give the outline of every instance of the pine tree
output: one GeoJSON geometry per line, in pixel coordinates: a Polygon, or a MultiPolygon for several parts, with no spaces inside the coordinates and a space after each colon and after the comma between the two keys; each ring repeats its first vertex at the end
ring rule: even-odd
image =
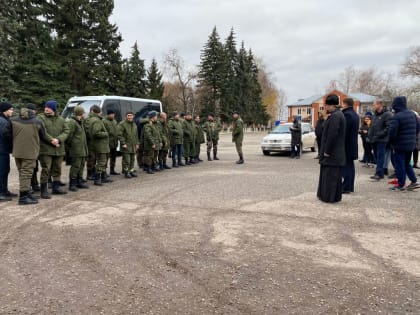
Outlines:
{"type": "Polygon", "coordinates": [[[159,70],[158,67],[157,63],[155,59],[153,59],[150,67],[147,72],[147,80],[146,84],[147,90],[147,96],[152,99],[162,100],[164,92],[164,84],[162,81],[162,75],[159,70]]]}
{"type": "Polygon", "coordinates": [[[210,112],[214,112],[218,115],[221,111],[220,104],[220,100],[223,76],[223,46],[220,40],[216,27],[215,26],[205,45],[201,53],[201,64],[200,62],[198,77],[199,87],[205,94],[202,101],[203,114],[206,114],[210,112]]]}
{"type": "Polygon", "coordinates": [[[124,95],[132,97],[146,97],[146,83],[145,79],[146,73],[144,62],[144,60],[140,58],[140,54],[137,43],[136,41],[133,47],[129,60],[125,62],[123,69],[124,75],[124,95]]]}

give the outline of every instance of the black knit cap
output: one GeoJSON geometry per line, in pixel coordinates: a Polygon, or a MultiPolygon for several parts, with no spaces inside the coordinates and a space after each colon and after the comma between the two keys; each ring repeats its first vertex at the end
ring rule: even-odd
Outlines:
{"type": "Polygon", "coordinates": [[[12,105],[9,103],[5,102],[1,102],[0,105],[0,113],[6,112],[8,110],[12,108],[12,105]]]}

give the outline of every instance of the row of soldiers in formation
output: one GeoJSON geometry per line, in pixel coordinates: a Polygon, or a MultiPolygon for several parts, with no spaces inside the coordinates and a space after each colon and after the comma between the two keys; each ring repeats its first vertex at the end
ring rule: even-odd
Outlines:
{"type": "MultiPolygon", "coordinates": [[[[19,116],[10,120],[10,135],[6,131],[0,138],[0,146],[10,137],[10,152],[15,158],[19,173],[20,191],[19,204],[33,204],[39,202],[32,191],[37,189],[37,165],[39,160],[42,169],[40,179],[40,198],[51,199],[48,183],[52,179],[52,194],[67,194],[62,188],[61,175],[64,158],[66,155],[70,164],[69,181],[69,191],[88,188],[87,182],[83,177],[86,164],[88,179],[94,180],[94,185],[100,186],[104,183],[112,182],[106,171],[109,159],[110,165],[110,175],[120,175],[115,170],[118,144],[122,155],[122,171],[125,178],[137,177],[134,167],[136,156],[138,164],[149,174],[162,170],[172,168],[166,163],[169,155],[172,159],[172,167],[176,168],[182,166],[194,164],[200,161],[200,144],[207,142],[207,160],[218,160],[217,149],[222,124],[214,118],[214,114],[209,114],[206,122],[201,124],[199,115],[194,120],[190,112],[182,116],[175,111],[168,120],[166,113],[149,112],[146,118],[135,121],[133,112],[127,112],[124,120],[119,123],[115,120],[115,112],[108,110],[103,118],[100,106],[93,105],[87,118],[83,107],[76,106],[70,119],[66,120],[57,114],[57,101],[48,101],[45,105],[44,112],[36,116],[36,107],[31,103],[21,109],[19,116]],[[213,159],[210,153],[213,148],[213,159]]],[[[243,163],[242,145],[243,137],[243,123],[238,113],[235,111],[232,139],[236,144],[239,156],[238,165],[243,163]]],[[[7,190],[7,175],[10,169],[10,160],[5,180],[1,177],[2,182],[0,200],[10,200],[13,195],[7,190]]],[[[7,111],[1,114],[7,121],[7,111]]]]}

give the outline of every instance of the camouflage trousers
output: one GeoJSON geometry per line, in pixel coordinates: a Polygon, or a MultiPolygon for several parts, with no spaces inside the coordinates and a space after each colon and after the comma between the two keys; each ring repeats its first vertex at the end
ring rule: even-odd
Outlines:
{"type": "MultiPolygon", "coordinates": [[[[62,169],[62,165],[64,158],[63,156],[41,155],[39,158],[40,163],[42,168],[41,172],[41,176],[40,180],[41,184],[47,184],[50,177],[51,175],[54,181],[60,181],[61,177],[62,169]]],[[[34,164],[32,171],[32,172],[35,167],[35,165],[34,164]]],[[[32,179],[32,174],[31,172],[31,177],[32,179]]]]}
{"type": "Polygon", "coordinates": [[[238,152],[238,155],[242,157],[243,155],[242,146],[242,142],[236,141],[235,143],[237,154],[238,152]]]}
{"type": "Polygon", "coordinates": [[[216,153],[217,151],[218,144],[218,140],[213,140],[215,139],[208,141],[207,142],[207,152],[210,153],[212,148],[213,148],[213,152],[216,153]]]}
{"type": "Polygon", "coordinates": [[[123,153],[122,156],[122,168],[123,172],[130,172],[134,171],[135,155],[135,153],[123,153]]]}
{"type": "Polygon", "coordinates": [[[160,151],[152,149],[151,149],[149,150],[144,150],[143,153],[143,159],[144,165],[150,167],[156,164],[157,163],[158,153],[160,151]]]}
{"type": "Polygon", "coordinates": [[[72,179],[82,178],[84,170],[86,159],[85,157],[72,157],[71,161],[71,165],[69,173],[69,178],[72,179]]]}

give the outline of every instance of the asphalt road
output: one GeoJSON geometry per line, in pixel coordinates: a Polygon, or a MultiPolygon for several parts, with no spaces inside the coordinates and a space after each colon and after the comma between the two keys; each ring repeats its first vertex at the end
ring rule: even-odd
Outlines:
{"type": "MultiPolygon", "coordinates": [[[[114,183],[44,200],[35,206],[18,206],[16,201],[0,204],[0,314],[295,314],[420,314],[420,192],[389,192],[386,182],[373,183],[368,180],[373,170],[357,166],[356,193],[344,196],[340,204],[326,204],[317,200],[316,191],[319,167],[313,153],[308,152],[299,160],[290,160],[286,155],[263,156],[258,143],[264,134],[246,134],[244,148],[246,163],[235,166],[236,155],[228,134],[221,137],[220,160],[150,175],[139,172],[139,178],[127,180],[114,175],[114,183]]],[[[16,171],[13,167],[10,189],[17,192],[16,171]]]]}

